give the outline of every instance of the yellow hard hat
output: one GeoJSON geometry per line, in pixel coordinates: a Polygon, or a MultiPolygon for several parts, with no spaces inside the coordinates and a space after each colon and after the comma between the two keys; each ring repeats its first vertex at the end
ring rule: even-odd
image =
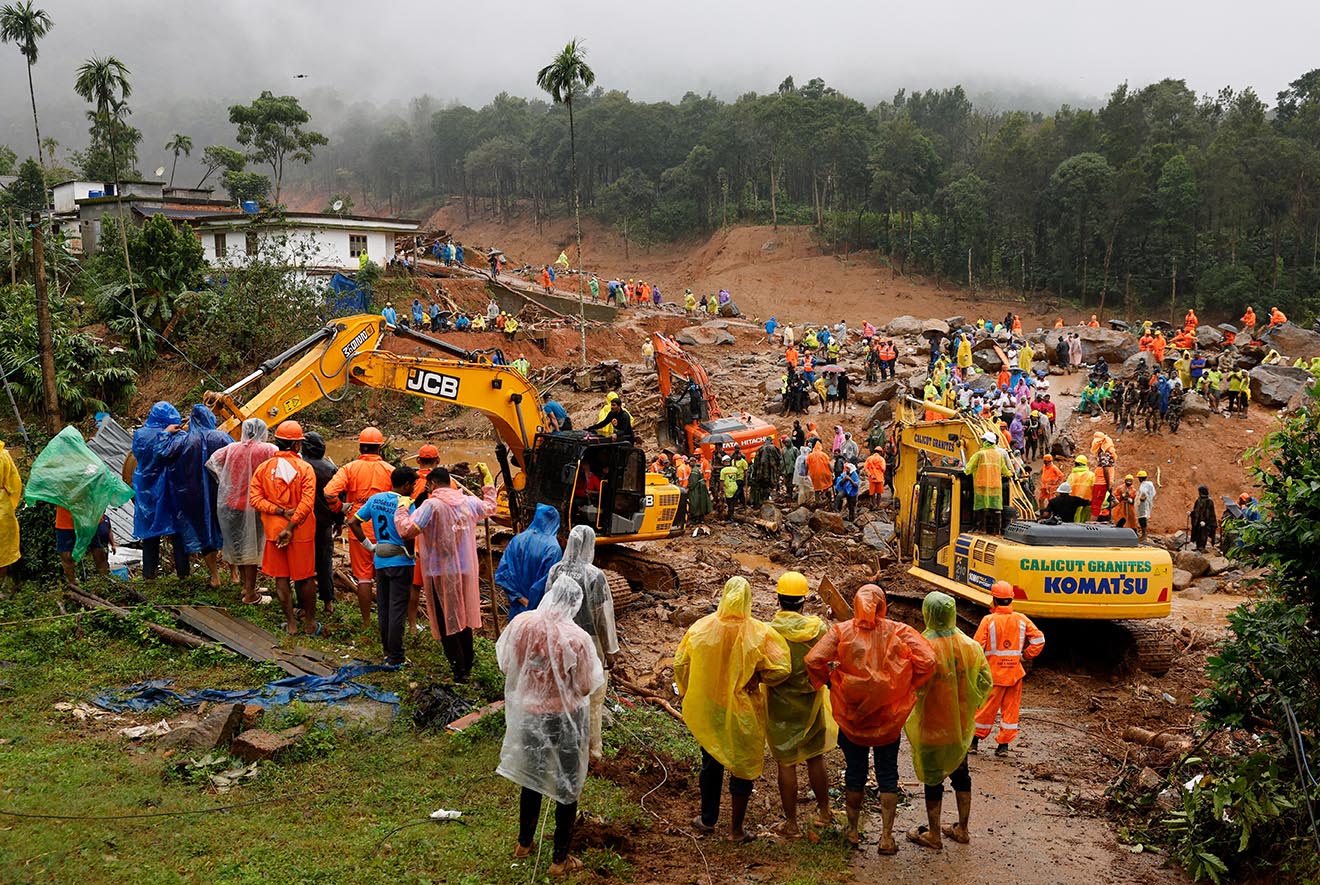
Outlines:
{"type": "Polygon", "coordinates": [[[1085,466],[1089,464],[1087,456],[1083,455],[1078,455],[1075,459],[1075,464],[1085,466]]]}
{"type": "Polygon", "coordinates": [[[1139,472],[1135,475],[1139,478],[1147,478],[1148,474],[1146,470],[1143,469],[1138,471],[1139,472]]]}
{"type": "Polygon", "coordinates": [[[777,585],[777,594],[781,596],[797,598],[805,597],[809,591],[808,581],[804,575],[795,571],[786,571],[779,579],[777,585]]]}

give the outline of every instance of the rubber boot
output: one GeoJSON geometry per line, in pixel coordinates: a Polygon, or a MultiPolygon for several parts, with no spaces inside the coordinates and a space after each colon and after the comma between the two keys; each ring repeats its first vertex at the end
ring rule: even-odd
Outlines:
{"type": "Polygon", "coordinates": [[[856,848],[860,842],[860,821],[864,794],[860,791],[845,790],[845,806],[847,821],[847,828],[845,832],[845,839],[856,848]]]}

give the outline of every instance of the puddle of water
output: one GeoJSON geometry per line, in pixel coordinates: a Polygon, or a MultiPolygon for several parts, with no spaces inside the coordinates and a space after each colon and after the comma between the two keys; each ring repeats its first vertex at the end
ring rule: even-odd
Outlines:
{"type": "MultiPolygon", "coordinates": [[[[473,464],[484,461],[493,471],[497,470],[494,440],[464,439],[455,439],[435,441],[387,437],[387,442],[396,450],[407,454],[399,462],[409,466],[416,466],[416,454],[422,445],[431,444],[439,450],[441,464],[447,467],[462,462],[473,464]]],[[[328,456],[338,465],[343,465],[359,455],[357,437],[327,439],[326,444],[328,456]]]]}
{"type": "Polygon", "coordinates": [[[739,552],[732,552],[731,557],[741,565],[751,570],[764,569],[772,578],[776,579],[786,570],[765,556],[760,554],[739,552]]]}

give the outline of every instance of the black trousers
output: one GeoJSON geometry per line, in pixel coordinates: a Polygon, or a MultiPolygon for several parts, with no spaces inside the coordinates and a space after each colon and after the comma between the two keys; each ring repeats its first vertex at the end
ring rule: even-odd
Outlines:
{"type": "MultiPolygon", "coordinates": [[[[713,827],[718,823],[725,771],[724,766],[701,747],[701,767],[699,777],[699,786],[701,805],[701,820],[706,826],[713,827]]],[[[729,775],[729,791],[731,796],[750,796],[753,791],[753,781],[729,775]]]]}
{"type": "MultiPolygon", "coordinates": [[[[570,804],[555,803],[555,826],[552,859],[553,863],[561,863],[568,857],[577,813],[577,802],[570,804]]],[[[519,830],[518,843],[524,847],[529,847],[533,844],[539,819],[542,801],[541,794],[524,786],[521,791],[519,806],[519,830]]]]}
{"type": "MultiPolygon", "coordinates": [[[[951,773],[949,777],[950,784],[955,792],[971,792],[971,781],[967,758],[965,755],[960,766],[951,773]]],[[[937,785],[924,785],[925,801],[934,802],[942,798],[944,789],[942,784],[937,785]]]]}
{"type": "Polygon", "coordinates": [[[178,578],[187,578],[190,573],[190,565],[189,558],[182,535],[177,534],[166,536],[159,536],[147,539],[142,542],[143,560],[143,577],[149,579],[154,579],[159,571],[161,543],[164,537],[169,537],[173,556],[175,573],[178,578]]]}
{"type": "Polygon", "coordinates": [[[378,624],[386,665],[401,665],[405,660],[403,640],[407,606],[410,596],[413,567],[409,565],[376,568],[377,588],[377,606],[378,624]]]}
{"type": "Polygon", "coordinates": [[[316,523],[315,540],[315,555],[316,579],[319,599],[328,602],[334,599],[333,577],[334,521],[328,521],[316,523]]]}

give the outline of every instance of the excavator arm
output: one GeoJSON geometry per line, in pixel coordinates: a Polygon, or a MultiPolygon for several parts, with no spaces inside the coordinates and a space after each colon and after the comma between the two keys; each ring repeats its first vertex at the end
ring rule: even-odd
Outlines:
{"type": "Polygon", "coordinates": [[[707,374],[702,366],[690,358],[675,341],[660,333],[653,333],[652,337],[658,380],[658,386],[662,397],[668,397],[672,391],[673,375],[686,379],[700,388],[702,396],[707,405],[708,419],[723,417],[707,374]]]}

